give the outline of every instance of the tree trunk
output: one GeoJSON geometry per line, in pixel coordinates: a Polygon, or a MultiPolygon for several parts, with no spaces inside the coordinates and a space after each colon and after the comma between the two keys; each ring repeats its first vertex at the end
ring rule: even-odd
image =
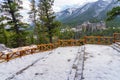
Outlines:
{"type": "Polygon", "coordinates": [[[10,8],[10,12],[12,19],[12,20],[14,24],[14,29],[16,33],[17,37],[16,38],[16,43],[17,47],[18,47],[23,44],[21,44],[19,29],[17,23],[17,22],[15,15],[15,11],[11,8],[11,2],[12,1],[8,0],[8,3],[10,8]]]}
{"type": "Polygon", "coordinates": [[[50,28],[49,31],[49,42],[52,43],[53,42],[52,39],[52,33],[50,28]]]}
{"type": "Polygon", "coordinates": [[[49,40],[51,44],[53,41],[52,40],[52,36],[49,36],[49,40]]]}

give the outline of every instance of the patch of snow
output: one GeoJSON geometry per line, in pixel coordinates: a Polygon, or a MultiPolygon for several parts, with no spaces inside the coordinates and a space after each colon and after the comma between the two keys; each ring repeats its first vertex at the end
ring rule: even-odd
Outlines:
{"type": "Polygon", "coordinates": [[[102,0],[108,3],[110,3],[115,0],[102,0]]]}
{"type": "Polygon", "coordinates": [[[119,80],[120,78],[119,73],[120,75],[120,63],[119,65],[120,61],[120,56],[119,52],[118,52],[112,48],[108,46],[104,46],[100,45],[101,46],[95,45],[87,45],[86,48],[86,52],[85,50],[86,54],[85,57],[86,59],[84,65],[85,63],[84,70],[84,76],[83,74],[84,79],[82,80],[119,80]]]}
{"type": "Polygon", "coordinates": [[[11,49],[6,47],[4,44],[0,44],[0,52],[3,54],[7,54],[8,53],[13,51],[11,49]]]}
{"type": "Polygon", "coordinates": [[[89,3],[85,4],[81,7],[75,10],[77,11],[74,12],[74,16],[79,15],[83,13],[88,10],[91,5],[92,4],[89,3]]]}
{"type": "Polygon", "coordinates": [[[81,47],[83,46],[69,47],[60,47],[51,51],[43,52],[36,54],[24,56],[22,58],[18,58],[7,62],[0,63],[0,80],[80,80],[81,77],[82,79],[83,80],[119,80],[120,78],[119,73],[120,75],[120,53],[115,50],[110,46],[98,45],[85,45],[85,54],[80,52],[82,48],[81,47]],[[80,76],[76,76],[76,74],[78,75],[80,76]],[[82,67],[83,65],[83,69],[82,67]],[[82,70],[82,74],[81,72],[82,70]]]}
{"type": "Polygon", "coordinates": [[[51,51],[37,54],[31,55],[26,56],[18,59],[12,60],[9,62],[5,63],[1,63],[0,66],[0,80],[3,80],[11,78],[13,78],[9,80],[66,80],[68,77],[69,71],[70,73],[71,67],[72,65],[76,55],[78,51],[78,48],[80,47],[67,47],[63,48],[58,48],[52,51],[52,54],[51,51]],[[35,61],[36,60],[42,57],[43,57],[44,57],[29,68],[21,73],[22,74],[16,75],[17,71],[18,72],[22,69],[24,68],[35,61]]]}
{"type": "Polygon", "coordinates": [[[98,3],[98,5],[99,9],[96,9],[95,12],[96,14],[93,16],[95,17],[99,15],[102,11],[106,9],[107,6],[108,8],[108,5],[112,2],[103,1],[105,2],[101,1],[98,3]]]}
{"type": "Polygon", "coordinates": [[[8,62],[0,63],[0,80],[4,80],[9,77],[13,75],[17,72],[20,71],[20,70],[34,62],[36,60],[45,57],[43,56],[47,56],[51,51],[47,51],[49,52],[38,53],[40,54],[27,55],[27,56],[15,59],[8,62]]]}

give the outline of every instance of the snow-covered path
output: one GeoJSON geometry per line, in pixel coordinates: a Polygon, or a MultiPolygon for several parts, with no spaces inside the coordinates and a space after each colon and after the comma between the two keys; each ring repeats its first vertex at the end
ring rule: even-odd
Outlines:
{"type": "Polygon", "coordinates": [[[20,71],[25,68],[29,65],[30,65],[34,62],[39,59],[42,59],[43,57],[48,55],[51,51],[49,52],[45,52],[38,54],[28,55],[21,58],[18,58],[5,63],[1,63],[0,66],[0,80],[6,80],[8,78],[13,76],[20,71]]]}
{"type": "Polygon", "coordinates": [[[4,63],[0,64],[0,80],[67,80],[71,70],[72,66],[73,63],[75,58],[76,58],[76,53],[77,55],[78,49],[80,47],[67,47],[63,48],[58,48],[52,51],[45,52],[41,54],[37,54],[31,55],[26,56],[21,59],[21,58],[14,60],[11,61],[7,63],[4,63]]]}
{"type": "Polygon", "coordinates": [[[24,56],[25,57],[15,59],[5,63],[1,63],[0,66],[0,80],[120,80],[120,75],[119,77],[120,71],[120,53],[115,50],[109,46],[97,45],[85,45],[85,53],[84,55],[82,51],[82,48],[84,48],[84,46],[74,47],[60,47],[51,51],[43,52],[36,54],[24,56]],[[82,75],[81,73],[82,71],[82,75]],[[83,69],[85,70],[82,70],[83,69]],[[81,78],[83,79],[80,79],[81,78]]]}
{"type": "Polygon", "coordinates": [[[109,46],[95,45],[86,45],[85,55],[84,68],[83,75],[84,79],[82,80],[120,80],[120,53],[113,49],[109,46]]]}

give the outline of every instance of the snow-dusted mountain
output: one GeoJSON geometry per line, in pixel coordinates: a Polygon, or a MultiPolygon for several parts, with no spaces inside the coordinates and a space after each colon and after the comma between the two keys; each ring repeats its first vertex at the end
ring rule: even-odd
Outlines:
{"type": "Polygon", "coordinates": [[[60,12],[56,13],[56,16],[59,20],[60,17],[64,19],[64,18],[65,17],[68,17],[73,14],[73,12],[77,9],[75,8],[69,8],[65,10],[60,12]],[[63,18],[62,16],[64,16],[63,18]]]}
{"type": "Polygon", "coordinates": [[[118,2],[115,1],[117,0],[98,0],[98,1],[90,3],[87,3],[82,6],[81,6],[78,8],[69,8],[60,12],[57,13],[57,19],[66,24],[70,24],[73,25],[73,24],[77,25],[83,23],[84,21],[88,21],[89,19],[89,21],[96,20],[104,20],[106,17],[106,13],[114,7],[120,5],[120,3],[118,2]]]}

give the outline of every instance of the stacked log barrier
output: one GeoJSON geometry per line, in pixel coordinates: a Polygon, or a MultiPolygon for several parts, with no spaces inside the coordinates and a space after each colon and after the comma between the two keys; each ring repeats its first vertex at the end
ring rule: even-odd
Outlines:
{"type": "Polygon", "coordinates": [[[87,44],[96,44],[109,45],[113,43],[114,42],[114,38],[112,37],[108,37],[96,36],[85,36],[84,43],[87,44]]]}
{"type": "Polygon", "coordinates": [[[38,47],[27,48],[27,49],[15,51],[10,53],[4,54],[0,52],[0,61],[3,60],[4,61],[8,61],[15,58],[21,57],[26,55],[38,53],[38,52],[49,51],[59,47],[74,46],[80,46],[86,44],[96,44],[109,45],[115,42],[119,42],[118,41],[120,42],[120,33],[114,33],[113,37],[98,36],[85,36],[84,39],[76,40],[72,39],[68,40],[58,40],[58,42],[46,44],[41,44],[36,46],[38,47]]]}
{"type": "Polygon", "coordinates": [[[70,39],[72,40],[60,40],[58,41],[59,45],[59,47],[72,46],[80,46],[84,44],[84,39],[78,40],[70,39]]]}
{"type": "Polygon", "coordinates": [[[120,33],[115,33],[113,34],[114,38],[114,44],[116,42],[120,42],[120,33]]]}
{"type": "Polygon", "coordinates": [[[112,37],[101,37],[101,44],[105,45],[109,45],[113,43],[114,42],[114,38],[112,37]]]}
{"type": "Polygon", "coordinates": [[[37,45],[37,50],[38,48],[39,52],[48,51],[54,49],[55,44],[54,46],[54,44],[40,44],[42,45],[37,45]]]}

